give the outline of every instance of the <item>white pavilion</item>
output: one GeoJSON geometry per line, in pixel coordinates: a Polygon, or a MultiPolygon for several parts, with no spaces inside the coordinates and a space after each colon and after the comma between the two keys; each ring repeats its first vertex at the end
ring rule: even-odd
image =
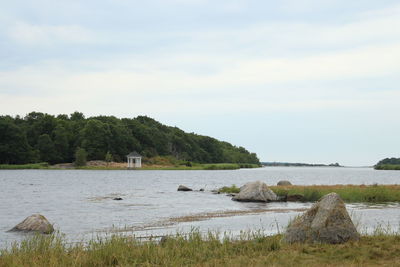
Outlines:
{"type": "Polygon", "coordinates": [[[142,164],[141,165],[142,156],[135,151],[127,155],[127,167],[130,168],[141,168],[142,164]]]}

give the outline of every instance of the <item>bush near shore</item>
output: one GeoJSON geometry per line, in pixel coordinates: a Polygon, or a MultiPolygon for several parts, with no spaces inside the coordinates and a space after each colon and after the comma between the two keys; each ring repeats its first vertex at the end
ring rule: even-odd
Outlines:
{"type": "Polygon", "coordinates": [[[11,266],[163,266],[328,266],[366,266],[379,265],[392,266],[400,262],[400,236],[396,234],[392,235],[379,234],[372,236],[362,236],[361,240],[338,245],[326,244],[286,244],[281,241],[282,235],[268,236],[258,233],[252,233],[244,234],[237,240],[222,237],[217,234],[202,235],[197,232],[186,235],[179,235],[167,238],[161,242],[155,241],[141,242],[132,237],[113,236],[107,239],[98,239],[85,244],[68,244],[60,235],[38,236],[22,241],[8,249],[0,251],[0,267],[11,266]]]}
{"type": "Polygon", "coordinates": [[[376,165],[374,168],[377,170],[400,170],[400,165],[398,164],[379,164],[381,165],[376,165]]]}
{"type": "Polygon", "coordinates": [[[22,164],[0,164],[0,169],[46,169],[49,167],[48,163],[45,162],[43,163],[22,164]]]}
{"type": "MultiPolygon", "coordinates": [[[[303,195],[302,202],[313,202],[318,200],[323,196],[332,192],[338,193],[344,201],[348,203],[366,202],[371,203],[396,202],[400,202],[400,185],[313,185],[309,186],[270,186],[269,188],[279,196],[303,195]]],[[[238,193],[239,189],[235,184],[230,187],[225,186],[219,189],[220,192],[225,193],[238,193]]]]}

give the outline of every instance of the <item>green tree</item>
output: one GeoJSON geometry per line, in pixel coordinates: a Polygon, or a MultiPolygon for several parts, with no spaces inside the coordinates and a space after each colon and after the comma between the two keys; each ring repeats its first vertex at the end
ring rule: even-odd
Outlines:
{"type": "Polygon", "coordinates": [[[38,140],[37,147],[38,151],[39,149],[40,156],[40,160],[44,162],[47,162],[52,164],[56,162],[57,162],[57,153],[53,142],[48,134],[42,134],[44,135],[40,135],[38,140]]]}
{"type": "Polygon", "coordinates": [[[87,153],[85,149],[78,147],[75,153],[75,160],[74,164],[76,167],[85,166],[87,161],[87,153]]]}
{"type": "Polygon", "coordinates": [[[64,162],[68,161],[69,148],[69,144],[67,135],[66,131],[64,127],[60,125],[58,125],[54,131],[54,145],[56,150],[57,156],[57,160],[60,162],[64,162]]]}
{"type": "Polygon", "coordinates": [[[16,126],[11,118],[0,117],[0,164],[21,164],[28,163],[34,161],[33,154],[34,154],[32,149],[28,143],[26,134],[20,127],[16,126]]]}
{"type": "Polygon", "coordinates": [[[107,124],[95,119],[90,119],[82,131],[82,147],[87,151],[88,155],[88,159],[92,159],[103,160],[106,154],[110,147],[109,145],[111,137],[111,133],[107,124]]]}
{"type": "Polygon", "coordinates": [[[109,152],[107,152],[105,156],[105,160],[107,163],[107,167],[111,161],[112,163],[113,158],[112,154],[109,152]]]}

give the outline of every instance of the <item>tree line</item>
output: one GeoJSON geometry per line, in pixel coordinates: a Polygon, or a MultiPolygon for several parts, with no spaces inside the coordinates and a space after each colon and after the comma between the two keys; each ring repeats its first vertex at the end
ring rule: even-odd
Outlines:
{"type": "Polygon", "coordinates": [[[396,158],[392,157],[393,158],[386,158],[378,162],[376,165],[400,165],[400,158],[396,158]]]}
{"type": "Polygon", "coordinates": [[[234,146],[229,143],[220,141],[214,138],[185,132],[176,127],[171,127],[164,125],[153,119],[146,116],[139,116],[135,118],[124,118],[120,119],[113,116],[98,116],[86,118],[83,113],[75,112],[69,115],[63,114],[55,116],[39,112],[31,112],[24,117],[0,116],[0,164],[21,164],[41,162],[47,162],[51,164],[73,162],[77,151],[84,149],[88,160],[104,160],[111,155],[115,161],[125,161],[127,155],[132,151],[136,151],[149,158],[156,156],[173,156],[181,160],[203,163],[246,163],[259,164],[259,160],[255,153],[251,153],[244,148],[234,146]]]}

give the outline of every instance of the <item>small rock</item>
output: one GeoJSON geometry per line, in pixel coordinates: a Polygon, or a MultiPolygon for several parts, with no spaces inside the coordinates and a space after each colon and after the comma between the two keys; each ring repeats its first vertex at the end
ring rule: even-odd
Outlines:
{"type": "Polygon", "coordinates": [[[113,198],[113,200],[118,200],[116,201],[124,200],[120,197],[115,197],[117,198],[113,198]]]}
{"type": "Polygon", "coordinates": [[[49,234],[53,232],[54,232],[54,230],[53,225],[42,215],[38,214],[34,214],[26,218],[20,223],[10,230],[10,231],[14,231],[39,232],[45,234],[49,234]]]}
{"type": "Polygon", "coordinates": [[[277,185],[280,186],[289,186],[293,184],[289,181],[287,180],[286,180],[282,180],[278,182],[277,185]]]}
{"type": "Polygon", "coordinates": [[[176,190],[179,191],[194,191],[192,189],[187,187],[183,185],[179,185],[178,189],[176,190]]]}
{"type": "Polygon", "coordinates": [[[257,182],[250,182],[246,184],[240,188],[240,192],[231,199],[237,201],[252,202],[264,202],[277,201],[278,199],[277,195],[270,189],[268,188],[266,184],[260,181],[255,181],[257,182]]]}
{"type": "Polygon", "coordinates": [[[288,227],[284,237],[284,240],[289,243],[293,243],[298,242],[303,243],[307,242],[316,243],[328,243],[333,244],[344,243],[348,241],[357,241],[360,237],[347,211],[344,202],[337,193],[330,193],[323,197],[301,216],[296,218],[288,227]]]}
{"type": "Polygon", "coordinates": [[[292,202],[301,201],[303,200],[304,196],[300,194],[295,194],[293,195],[289,195],[286,197],[286,201],[292,202]]]}
{"type": "Polygon", "coordinates": [[[204,188],[202,188],[198,191],[203,192],[204,192],[204,188]]]}

